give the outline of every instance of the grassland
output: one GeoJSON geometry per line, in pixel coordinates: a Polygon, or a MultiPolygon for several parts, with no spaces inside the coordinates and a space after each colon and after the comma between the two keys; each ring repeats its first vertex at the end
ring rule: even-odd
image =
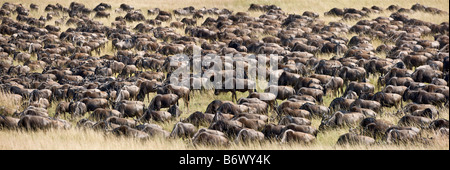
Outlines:
{"type": "MultiPolygon", "coordinates": [[[[133,150],[138,149],[149,149],[153,150],[166,149],[235,149],[239,150],[248,149],[264,150],[266,149],[299,150],[305,149],[310,150],[359,149],[364,150],[368,149],[379,150],[449,150],[449,138],[426,144],[390,145],[381,142],[372,146],[336,146],[335,144],[339,136],[348,132],[350,128],[340,128],[319,133],[316,142],[310,145],[292,144],[281,144],[277,141],[265,141],[261,143],[251,143],[247,145],[233,144],[227,148],[206,146],[193,147],[189,140],[154,138],[143,141],[130,138],[118,137],[100,132],[75,128],[75,123],[79,118],[71,121],[74,128],[67,130],[54,130],[30,132],[11,130],[0,130],[0,150],[33,149],[39,150],[82,149],[118,150],[125,149],[133,150]]],[[[157,7],[164,10],[170,10],[188,6],[212,8],[213,7],[230,9],[234,11],[246,11],[251,3],[264,4],[274,4],[280,7],[287,13],[301,14],[305,11],[312,11],[320,13],[320,18],[326,22],[339,21],[339,17],[324,17],[323,13],[334,7],[342,8],[351,7],[358,9],[375,5],[385,8],[393,3],[409,9],[413,4],[418,3],[437,8],[449,12],[449,0],[420,0],[414,1],[402,0],[398,1],[376,0],[345,0],[341,1],[329,0],[320,1],[312,0],[294,0],[276,1],[258,0],[254,1],[232,0],[181,0],[131,0],[127,1],[111,0],[106,2],[111,4],[113,9],[118,8],[121,3],[127,3],[144,12],[148,9],[157,7]]],[[[231,100],[231,94],[214,95],[212,91],[207,92],[193,92],[191,99],[190,109],[191,113],[186,113],[186,108],[181,101],[180,106],[184,112],[180,118],[185,118],[194,111],[205,111],[208,104],[215,99],[226,100],[231,100]]],[[[59,3],[68,7],[71,1],[49,0],[40,1],[34,0],[17,0],[12,3],[20,3],[27,7],[32,3],[39,4],[40,10],[30,12],[33,17],[44,15],[44,9],[46,5],[59,3]]],[[[412,18],[414,18],[438,24],[449,21],[448,15],[436,15],[420,12],[408,14],[412,18]]],[[[10,101],[12,95],[0,91],[0,105],[14,109],[20,108],[23,103],[10,101]]],[[[396,124],[400,117],[394,115],[396,108],[385,108],[384,113],[377,117],[396,124]]],[[[125,13],[112,13],[110,19],[97,19],[108,25],[117,16],[124,16],[125,13]]],[[[164,123],[157,123],[170,132],[174,124],[179,120],[174,120],[164,123]]],[[[90,8],[94,8],[100,1],[77,0],[90,8]]],[[[449,119],[449,108],[440,108],[441,118],[449,119]]],[[[371,14],[368,19],[375,18],[379,16],[389,16],[391,12],[383,12],[379,14],[371,14]]],[[[334,97],[329,95],[324,97],[324,105],[328,106],[334,97]]],[[[55,101],[49,109],[49,115],[53,116],[57,104],[55,101]]],[[[113,54],[110,42],[102,54],[113,54]]],[[[426,137],[435,136],[432,131],[425,131],[421,136],[426,137]]],[[[312,126],[318,128],[320,119],[312,119],[312,126]]],[[[371,40],[374,47],[384,43],[378,40],[371,40]]],[[[372,75],[369,79],[372,84],[376,84],[377,77],[372,75]]],[[[251,16],[257,17],[263,12],[250,12],[251,16]]],[[[247,93],[238,93],[238,98],[247,96],[247,93]]],[[[353,25],[356,21],[345,21],[348,25],[353,25]]],[[[331,58],[331,55],[321,55],[320,58],[331,58]]],[[[432,39],[432,36],[424,36],[423,39],[432,39]]],[[[71,26],[62,26],[63,31],[71,26]]],[[[129,24],[131,28],[138,22],[129,24]]],[[[183,33],[185,32],[181,29],[176,32],[183,33]]],[[[54,24],[54,19],[47,23],[54,24]]],[[[0,0],[1,5],[7,1],[0,0]]],[[[379,57],[385,57],[380,52],[379,57]]],[[[149,105],[147,99],[144,104],[149,105]]],[[[173,20],[180,19],[175,16],[173,20]]],[[[349,33],[348,37],[354,36],[349,33]]],[[[156,16],[145,16],[151,18],[156,16]]],[[[151,93],[150,98],[155,95],[151,93]]],[[[198,23],[202,23],[202,19],[198,23]]]]}

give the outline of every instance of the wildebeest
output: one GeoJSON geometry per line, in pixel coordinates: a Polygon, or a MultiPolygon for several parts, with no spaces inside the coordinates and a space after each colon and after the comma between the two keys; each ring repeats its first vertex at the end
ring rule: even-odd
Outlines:
{"type": "Polygon", "coordinates": [[[236,119],[236,121],[240,122],[244,128],[248,128],[260,131],[261,130],[262,130],[265,125],[265,122],[259,119],[250,119],[246,117],[240,117],[236,119]]]}
{"type": "Polygon", "coordinates": [[[352,107],[356,107],[365,108],[373,110],[378,113],[381,113],[382,106],[379,102],[371,100],[357,99],[349,106],[352,107]]]}
{"type": "Polygon", "coordinates": [[[202,128],[196,133],[192,139],[192,144],[193,142],[194,146],[199,145],[210,145],[221,146],[225,146],[229,145],[229,141],[225,134],[217,130],[214,130],[202,128]]]}
{"type": "Polygon", "coordinates": [[[41,129],[42,130],[46,130],[52,128],[63,129],[67,129],[71,127],[71,126],[67,121],[59,119],[54,119],[49,117],[39,116],[28,115],[21,117],[19,121],[18,122],[18,127],[27,130],[37,130],[41,129]]]}
{"type": "Polygon", "coordinates": [[[373,85],[369,83],[351,82],[350,82],[345,91],[344,94],[348,94],[346,93],[351,90],[352,91],[356,92],[359,97],[362,93],[373,93],[375,89],[374,85],[373,85]]]}
{"type": "Polygon", "coordinates": [[[126,101],[124,100],[116,104],[115,109],[119,111],[124,117],[140,117],[144,114],[145,110],[145,107],[143,102],[137,101],[126,101]]]}
{"type": "Polygon", "coordinates": [[[376,101],[382,105],[384,107],[390,107],[395,106],[395,108],[398,108],[400,103],[401,105],[402,103],[402,96],[398,94],[392,93],[378,92],[376,93],[375,93],[372,99],[372,100],[376,101]]]}
{"type": "Polygon", "coordinates": [[[148,123],[136,126],[136,130],[137,129],[146,133],[150,136],[158,136],[165,137],[165,138],[169,137],[170,133],[169,131],[163,130],[161,126],[154,124],[146,124],[148,123]]]}
{"type": "Polygon", "coordinates": [[[240,143],[241,142],[246,143],[256,141],[262,141],[264,138],[264,134],[262,132],[254,130],[255,129],[251,129],[243,128],[238,134],[235,140],[236,143],[240,143]]]}
{"type": "Polygon", "coordinates": [[[242,128],[242,123],[238,122],[239,121],[223,120],[219,120],[210,124],[209,128],[207,129],[217,130],[225,133],[231,136],[237,135],[242,128]]]}
{"type": "Polygon", "coordinates": [[[287,124],[293,123],[299,125],[311,125],[311,121],[309,119],[298,117],[294,117],[287,115],[289,116],[285,116],[281,118],[278,124],[281,125],[289,125],[287,124]]]}
{"type": "Polygon", "coordinates": [[[404,93],[402,97],[403,97],[403,101],[406,101],[411,100],[416,103],[422,104],[426,104],[441,105],[444,103],[445,103],[446,99],[444,95],[440,93],[426,92],[428,91],[420,90],[411,90],[407,89],[404,93]]]}
{"type": "Polygon", "coordinates": [[[399,125],[408,126],[412,126],[425,127],[429,125],[432,121],[430,118],[422,117],[421,116],[405,115],[400,119],[398,123],[399,125]]]}
{"type": "Polygon", "coordinates": [[[6,116],[0,115],[0,128],[10,129],[14,129],[18,127],[18,123],[20,119],[9,116],[6,116]]]}
{"type": "Polygon", "coordinates": [[[149,122],[150,120],[159,121],[165,122],[166,121],[170,120],[172,118],[172,114],[166,111],[156,111],[148,109],[138,120],[140,122],[149,122]]]}
{"type": "Polygon", "coordinates": [[[290,129],[296,131],[307,133],[315,136],[316,138],[318,131],[318,130],[311,126],[307,125],[299,125],[292,123],[285,126],[286,129],[290,129]]]}
{"type": "Polygon", "coordinates": [[[108,106],[108,101],[106,99],[100,98],[85,98],[80,100],[80,102],[82,102],[86,105],[87,109],[87,111],[93,111],[98,108],[107,108],[108,106]]]}
{"type": "Polygon", "coordinates": [[[412,127],[392,127],[388,129],[387,129],[385,133],[385,137],[383,139],[388,143],[405,143],[412,142],[416,141],[419,137],[420,130],[418,128],[412,127]]]}
{"type": "MultiPolygon", "coordinates": [[[[189,106],[190,96],[190,92],[189,88],[182,86],[177,86],[170,84],[168,85],[167,86],[168,90],[172,93],[177,95],[179,98],[180,99],[182,98],[184,101],[185,107],[187,107],[187,111],[189,112],[189,106]]],[[[178,101],[177,102],[178,104],[178,101]]]]}
{"type": "Polygon", "coordinates": [[[217,95],[222,92],[231,92],[233,101],[237,101],[237,95],[236,93],[237,91],[242,92],[248,92],[246,91],[250,92],[248,93],[255,92],[256,85],[255,82],[252,81],[248,79],[239,79],[233,78],[226,80],[223,84],[223,86],[221,86],[218,88],[216,87],[214,91],[214,94],[217,95]]]}
{"type": "MultiPolygon", "coordinates": [[[[151,92],[156,92],[158,87],[160,87],[162,84],[156,81],[145,81],[141,83],[139,87],[139,92],[137,96],[137,99],[141,101],[144,101],[146,95],[151,92]]],[[[148,95],[147,97],[149,97],[148,95]]]]}
{"type": "Polygon", "coordinates": [[[275,110],[274,109],[277,104],[276,97],[277,96],[271,93],[261,93],[253,92],[252,94],[251,92],[247,98],[257,98],[267,103],[271,109],[271,110],[275,110]]]}
{"type": "MultiPolygon", "coordinates": [[[[131,5],[121,4],[119,9],[111,11],[111,5],[102,3],[92,9],[81,3],[74,2],[66,7],[60,4],[44,6],[46,14],[30,15],[30,10],[22,4],[4,3],[0,10],[2,21],[0,28],[0,88],[6,92],[7,106],[0,108],[3,122],[23,119],[22,124],[35,119],[35,128],[64,127],[67,122],[57,118],[60,114],[68,113],[74,116],[90,112],[90,120],[82,119],[79,126],[117,133],[142,134],[132,129],[140,130],[150,136],[157,134],[167,137],[171,134],[151,122],[176,124],[183,108],[205,108],[191,101],[190,97],[203,97],[209,105],[205,110],[195,110],[183,123],[207,127],[225,132],[221,134],[210,129],[205,131],[219,136],[204,135],[194,140],[215,141],[224,144],[236,138],[259,138],[261,133],[245,133],[262,130],[265,138],[280,137],[287,130],[305,132],[314,136],[317,132],[312,125],[319,118],[323,119],[319,128],[344,125],[348,120],[352,124],[362,120],[360,134],[378,139],[389,127],[401,131],[403,125],[418,124],[425,130],[448,131],[447,114],[442,114],[442,105],[448,106],[449,53],[448,22],[437,24],[408,16],[411,12],[420,11],[433,14],[446,14],[441,10],[416,3],[410,8],[393,5],[388,7],[393,13],[388,16],[377,16],[382,9],[378,6],[355,8],[332,8],[325,15],[338,15],[335,22],[323,22],[314,11],[306,11],[302,14],[288,14],[277,6],[252,4],[249,9],[263,12],[258,17],[246,12],[234,12],[227,9],[186,7],[168,11],[154,8],[147,10],[149,18],[131,5]],[[376,119],[378,114],[392,109],[386,107],[398,107],[399,101],[402,108],[394,115],[400,119],[397,127],[381,119],[376,119]],[[224,84],[233,85],[223,91],[234,94],[216,96],[217,100],[207,98],[212,86],[216,85],[214,93],[220,93],[224,84]],[[170,76],[183,68],[188,77],[170,76]],[[155,97],[144,105],[145,96],[156,92],[155,97]],[[248,96],[238,99],[236,91],[249,92],[248,96]],[[269,86],[262,93],[255,83],[269,86]],[[276,108],[277,116],[268,112],[268,107],[276,108]],[[177,102],[181,97],[187,103],[179,106],[177,102]],[[424,39],[424,35],[433,36],[433,40],[424,39]],[[179,57],[179,52],[193,56],[179,57]],[[255,73],[262,73],[254,83],[255,73]],[[9,98],[16,107],[9,106],[9,98]],[[222,83],[210,83],[222,79],[222,83]],[[349,19],[356,22],[342,22],[349,19]],[[277,107],[277,100],[283,100],[277,107]],[[62,29],[64,24],[70,28],[62,29]],[[194,96],[189,93],[196,90],[194,96]]],[[[402,133],[391,131],[391,140],[401,138],[402,133]]],[[[344,135],[342,140],[356,136],[353,132],[344,135]]],[[[177,133],[182,131],[180,123],[172,132],[177,133]]],[[[31,4],[29,8],[35,10],[38,5],[31,4]]]]}
{"type": "Polygon", "coordinates": [[[109,109],[98,108],[94,110],[90,116],[93,120],[105,120],[109,117],[114,116],[119,117],[123,117],[123,114],[117,110],[109,109]]]}
{"type": "Polygon", "coordinates": [[[207,113],[203,113],[201,112],[197,111],[193,113],[190,116],[183,120],[182,121],[182,122],[186,122],[191,123],[196,126],[198,127],[198,126],[207,124],[211,123],[214,117],[214,114],[207,113]]]}
{"type": "Polygon", "coordinates": [[[197,129],[193,124],[189,123],[177,122],[179,123],[176,123],[170,135],[170,137],[187,137],[191,138],[197,131],[197,129]]]}
{"type": "Polygon", "coordinates": [[[266,92],[275,92],[276,96],[276,98],[280,100],[284,100],[296,94],[295,90],[291,87],[287,86],[278,86],[272,85],[268,87],[263,91],[266,92]]]}
{"type": "Polygon", "coordinates": [[[442,128],[449,128],[449,120],[445,119],[438,119],[433,121],[432,121],[429,126],[429,128],[436,130],[442,128]]]}
{"type": "Polygon", "coordinates": [[[266,124],[263,129],[262,132],[264,134],[265,138],[276,138],[280,136],[281,136],[285,129],[285,125],[266,124]]]}
{"type": "Polygon", "coordinates": [[[125,125],[121,125],[120,127],[113,129],[112,133],[118,136],[134,137],[135,138],[142,139],[146,139],[150,136],[148,134],[142,131],[135,129],[134,129],[130,127],[125,125]]]}
{"type": "Polygon", "coordinates": [[[387,129],[393,126],[393,124],[384,120],[380,119],[377,119],[369,117],[362,120],[360,124],[363,129],[363,130],[362,134],[368,136],[372,137],[372,138],[376,139],[380,137],[384,136],[385,133],[387,129]]]}
{"type": "Polygon", "coordinates": [[[112,124],[123,125],[134,128],[135,126],[136,128],[137,122],[138,121],[126,119],[125,118],[121,118],[114,116],[110,116],[112,117],[108,117],[104,122],[108,124],[112,124]]]}
{"type": "Polygon", "coordinates": [[[281,142],[284,143],[297,142],[307,144],[313,143],[314,142],[316,138],[313,135],[306,133],[294,131],[290,129],[289,129],[285,131],[284,132],[281,137],[281,142]]]}

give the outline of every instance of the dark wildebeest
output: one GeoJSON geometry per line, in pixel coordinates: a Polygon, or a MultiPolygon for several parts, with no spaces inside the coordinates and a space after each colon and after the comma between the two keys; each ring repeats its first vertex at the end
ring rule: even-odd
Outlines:
{"type": "Polygon", "coordinates": [[[196,133],[192,139],[192,142],[194,146],[201,145],[205,145],[224,146],[228,146],[229,144],[229,142],[227,138],[224,133],[220,132],[222,131],[208,129],[202,128],[196,133]]]}
{"type": "Polygon", "coordinates": [[[216,114],[216,113],[218,109],[223,103],[221,100],[215,100],[213,101],[209,104],[208,105],[205,112],[206,113],[216,114]]]}
{"type": "Polygon", "coordinates": [[[429,118],[419,116],[407,115],[406,115],[399,120],[398,125],[409,126],[413,126],[424,127],[429,126],[429,124],[433,121],[429,118]]]}
{"type": "Polygon", "coordinates": [[[404,86],[397,86],[390,85],[386,86],[383,90],[383,92],[387,93],[391,93],[400,94],[398,95],[403,96],[404,93],[408,87],[404,86]]]}
{"type": "Polygon", "coordinates": [[[264,134],[261,132],[253,129],[245,128],[238,133],[236,139],[235,138],[235,143],[241,143],[241,142],[245,144],[249,142],[260,141],[264,140],[264,134]]]}
{"type": "Polygon", "coordinates": [[[155,124],[147,124],[147,123],[145,124],[136,126],[136,129],[147,133],[148,135],[153,137],[156,136],[160,136],[166,138],[170,136],[170,132],[169,132],[165,130],[160,126],[155,124]]]}
{"type": "Polygon", "coordinates": [[[140,101],[144,101],[146,94],[147,96],[149,101],[149,95],[147,95],[148,93],[152,92],[156,92],[158,88],[159,87],[163,84],[157,81],[143,81],[139,86],[139,92],[137,96],[137,99],[140,101]]]}
{"type": "Polygon", "coordinates": [[[257,98],[240,98],[237,103],[239,107],[241,112],[251,113],[260,114],[267,114],[269,109],[267,108],[269,108],[267,103],[257,98]]]}
{"type": "Polygon", "coordinates": [[[308,144],[309,144],[315,141],[315,137],[312,135],[307,133],[294,131],[294,130],[289,129],[285,131],[284,132],[281,137],[281,143],[299,142],[301,143],[308,144]]]}
{"type": "Polygon", "coordinates": [[[76,125],[78,128],[83,128],[87,129],[88,128],[92,128],[95,124],[96,123],[85,118],[82,118],[84,119],[79,120],[76,125]]]}
{"type": "Polygon", "coordinates": [[[75,116],[85,116],[83,115],[87,112],[87,108],[86,105],[82,102],[76,101],[78,102],[73,101],[69,103],[69,114],[70,112],[72,119],[75,116]]]}
{"type": "Polygon", "coordinates": [[[393,67],[392,69],[387,72],[384,76],[380,76],[378,80],[378,84],[381,85],[385,85],[385,83],[389,80],[394,77],[410,77],[413,72],[411,70],[398,68],[397,67],[393,67]]]}
{"type": "Polygon", "coordinates": [[[439,111],[435,108],[425,108],[427,109],[417,110],[411,113],[411,115],[416,116],[426,117],[432,119],[433,119],[439,116],[439,111]]]}
{"type": "Polygon", "coordinates": [[[181,121],[187,123],[191,123],[197,127],[201,125],[206,125],[212,122],[213,118],[214,118],[214,114],[206,113],[204,113],[197,111],[193,113],[190,116],[183,120],[181,121]]]}
{"type": "Polygon", "coordinates": [[[54,117],[57,118],[58,118],[60,114],[64,114],[64,116],[65,118],[65,114],[68,112],[70,112],[69,106],[70,104],[70,102],[61,101],[60,104],[59,102],[55,110],[55,114],[54,117]]]}
{"type": "Polygon", "coordinates": [[[113,129],[112,133],[118,136],[121,136],[132,137],[140,139],[148,139],[149,137],[150,136],[146,133],[142,131],[135,129],[134,129],[130,127],[125,125],[121,125],[120,127],[113,129]]]}
{"type": "Polygon", "coordinates": [[[428,91],[420,90],[411,90],[407,89],[404,93],[402,97],[403,97],[403,101],[411,100],[416,103],[421,104],[426,104],[441,105],[446,102],[446,99],[444,95],[440,93],[426,92],[428,91]]]}
{"type": "Polygon", "coordinates": [[[392,127],[387,130],[386,130],[384,139],[388,144],[395,143],[405,143],[412,142],[416,141],[419,137],[420,129],[413,127],[392,127]]]}
{"type": "Polygon", "coordinates": [[[148,110],[143,114],[144,115],[137,120],[140,122],[149,122],[150,120],[159,121],[165,122],[166,121],[172,118],[172,114],[166,111],[160,111],[148,110]]]}
{"type": "Polygon", "coordinates": [[[20,119],[11,117],[9,116],[4,116],[0,114],[0,129],[4,128],[7,129],[14,129],[18,127],[18,123],[20,119]]]}
{"type": "Polygon", "coordinates": [[[284,113],[284,115],[289,115],[295,117],[309,118],[311,117],[311,113],[309,111],[301,109],[294,109],[287,107],[286,107],[280,112],[279,113],[279,114],[283,114],[282,115],[278,115],[278,117],[281,117],[284,113]]]}
{"type": "Polygon", "coordinates": [[[218,120],[212,123],[211,123],[208,129],[217,130],[225,133],[231,136],[237,135],[242,128],[242,123],[238,122],[240,121],[222,120],[218,120]]]}
{"type": "Polygon", "coordinates": [[[355,100],[353,99],[348,99],[343,97],[339,97],[332,100],[329,106],[330,111],[332,112],[342,110],[349,110],[351,105],[355,100]]]}
{"type": "Polygon", "coordinates": [[[19,128],[23,128],[26,130],[36,130],[40,129],[44,130],[52,128],[62,128],[66,129],[70,128],[70,124],[67,122],[63,120],[59,119],[53,119],[49,117],[37,116],[29,115],[25,115],[27,116],[23,116],[18,122],[18,126],[19,128]]]}
{"type": "Polygon", "coordinates": [[[301,125],[293,124],[294,123],[286,125],[285,129],[290,129],[295,131],[307,133],[315,136],[316,138],[318,131],[318,130],[311,126],[307,125],[301,125]]]}
{"type": "Polygon", "coordinates": [[[48,117],[48,111],[46,109],[42,108],[34,107],[35,106],[30,106],[26,108],[23,112],[19,113],[19,116],[28,115],[41,116],[48,117]]]}
{"type": "Polygon", "coordinates": [[[449,120],[445,119],[439,119],[432,121],[429,126],[430,129],[439,130],[437,129],[444,128],[449,128],[449,120]]]}
{"type": "MultiPolygon", "coordinates": [[[[189,112],[189,106],[190,96],[190,92],[189,88],[182,86],[178,86],[170,84],[166,86],[167,87],[170,93],[176,94],[179,98],[180,99],[182,98],[184,101],[185,107],[187,107],[187,112],[189,112]]],[[[178,100],[177,103],[178,105],[178,100]]]]}
{"type": "Polygon", "coordinates": [[[277,96],[271,93],[263,93],[253,92],[252,94],[251,92],[247,98],[257,98],[262,101],[266,102],[269,106],[272,112],[277,104],[278,106],[276,98],[277,96]]]}
{"type": "Polygon", "coordinates": [[[299,94],[297,95],[309,95],[314,97],[319,103],[323,103],[323,98],[324,94],[322,90],[311,88],[310,88],[303,87],[299,89],[297,93],[299,94]]]}
{"type": "Polygon", "coordinates": [[[412,83],[410,82],[414,82],[414,80],[412,78],[408,77],[393,77],[388,80],[387,79],[386,85],[401,86],[408,86],[412,83]]]}
{"type": "Polygon", "coordinates": [[[352,107],[351,107],[349,111],[352,112],[357,112],[362,113],[367,117],[376,117],[377,115],[378,114],[374,111],[370,109],[364,108],[354,106],[352,107]]]}
{"type": "Polygon", "coordinates": [[[96,13],[94,17],[95,18],[109,18],[110,17],[110,13],[103,11],[100,11],[96,12],[96,13]]]}
{"type": "Polygon", "coordinates": [[[236,91],[243,92],[249,92],[249,94],[253,92],[256,92],[256,86],[255,82],[252,81],[247,79],[240,79],[232,78],[227,80],[221,85],[215,87],[214,93],[215,95],[219,95],[219,93],[224,92],[224,93],[231,92],[232,94],[232,102],[237,101],[237,96],[236,91]]]}
{"type": "Polygon", "coordinates": [[[352,68],[345,66],[341,69],[340,68],[338,75],[344,80],[344,84],[347,84],[348,81],[353,81],[366,82],[366,72],[364,68],[360,67],[354,68],[352,68]]]}
{"type": "Polygon", "coordinates": [[[242,123],[242,127],[244,128],[248,128],[256,130],[262,130],[265,124],[266,123],[262,120],[258,119],[250,119],[246,117],[240,117],[236,119],[235,120],[242,123]]]}
{"type": "Polygon", "coordinates": [[[116,110],[110,109],[98,108],[94,110],[90,116],[93,120],[105,120],[109,117],[114,116],[119,117],[123,117],[123,114],[120,112],[116,110]]]}
{"type": "Polygon", "coordinates": [[[331,127],[337,127],[346,125],[349,126],[357,124],[362,121],[365,117],[364,114],[355,112],[353,113],[343,113],[339,111],[330,116],[324,116],[319,127],[319,130],[322,130],[331,127]]]}
{"type": "Polygon", "coordinates": [[[112,117],[109,117],[104,121],[108,124],[112,124],[123,125],[128,126],[133,128],[137,125],[137,121],[133,120],[125,119],[126,118],[121,118],[114,116],[110,116],[112,117]]]}
{"type": "Polygon", "coordinates": [[[352,82],[347,86],[347,87],[344,93],[344,94],[348,94],[346,93],[351,90],[352,91],[356,92],[358,96],[361,96],[362,93],[373,93],[375,89],[374,85],[370,84],[370,83],[352,82]]]}
{"type": "Polygon", "coordinates": [[[145,110],[145,107],[143,102],[137,101],[128,101],[124,100],[116,104],[115,109],[119,111],[124,117],[135,117],[139,118],[140,117],[144,114],[145,110]]]}
{"type": "Polygon", "coordinates": [[[387,129],[393,126],[393,124],[387,121],[381,119],[377,119],[370,117],[362,120],[360,124],[363,129],[362,134],[365,135],[369,136],[375,139],[376,139],[383,136],[387,129]]]}
{"type": "Polygon", "coordinates": [[[148,108],[150,110],[155,110],[159,111],[162,108],[168,108],[173,105],[176,104],[179,98],[179,96],[175,94],[163,94],[165,95],[158,94],[152,99],[148,108]]]}
{"type": "Polygon", "coordinates": [[[86,105],[87,109],[87,111],[93,111],[98,108],[107,108],[108,106],[108,101],[106,99],[100,98],[86,98],[79,100],[82,102],[86,105]]]}
{"type": "Polygon", "coordinates": [[[173,129],[171,133],[170,132],[170,137],[187,137],[191,138],[197,131],[197,129],[193,124],[189,123],[187,123],[179,122],[175,124],[173,129]]]}
{"type": "Polygon", "coordinates": [[[272,138],[277,138],[282,135],[282,134],[285,130],[285,125],[266,124],[262,132],[265,136],[265,138],[269,139],[272,138]]]}
{"type": "Polygon", "coordinates": [[[328,90],[332,90],[333,91],[333,95],[335,96],[339,95],[338,94],[339,91],[342,95],[343,94],[344,80],[342,78],[338,77],[331,77],[329,81],[325,84],[323,86],[324,90],[323,91],[324,95],[326,95],[328,90]]]}
{"type": "Polygon", "coordinates": [[[346,145],[348,144],[352,145],[356,144],[356,145],[360,144],[365,145],[371,145],[375,143],[375,139],[372,138],[367,136],[359,135],[355,133],[347,133],[343,135],[341,135],[338,139],[337,144],[340,145],[346,145]]]}
{"type": "Polygon", "coordinates": [[[326,115],[330,113],[330,109],[329,108],[325,106],[319,105],[312,103],[305,103],[298,109],[302,109],[307,111],[311,113],[312,116],[320,117],[321,116],[326,115]]]}
{"type": "Polygon", "coordinates": [[[350,109],[352,107],[357,107],[370,109],[378,113],[381,113],[382,107],[382,106],[379,102],[370,100],[357,99],[350,105],[350,109]]]}

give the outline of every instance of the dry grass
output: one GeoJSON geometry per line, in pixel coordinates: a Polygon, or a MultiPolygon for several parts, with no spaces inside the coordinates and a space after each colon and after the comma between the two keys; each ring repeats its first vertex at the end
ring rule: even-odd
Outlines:
{"type": "MultiPolygon", "coordinates": [[[[131,150],[140,149],[146,150],[171,149],[211,149],[264,150],[268,149],[283,150],[322,150],[347,149],[364,150],[368,149],[375,150],[432,150],[436,149],[443,150],[449,149],[449,143],[448,138],[436,141],[429,144],[390,145],[382,143],[371,146],[336,146],[335,144],[339,136],[349,131],[348,127],[334,129],[319,133],[314,144],[309,145],[295,144],[281,144],[277,141],[265,141],[261,143],[252,143],[245,145],[232,143],[230,147],[205,146],[193,147],[189,140],[154,138],[145,141],[129,138],[119,137],[91,130],[84,130],[73,127],[68,130],[59,130],[55,129],[46,131],[29,132],[13,130],[0,130],[0,150],[32,149],[43,150],[87,149],[114,150],[127,149],[131,150]]],[[[106,2],[111,4],[114,11],[122,3],[129,4],[142,11],[148,20],[157,16],[148,16],[146,10],[157,7],[164,10],[170,10],[188,6],[212,8],[213,7],[230,9],[234,11],[246,11],[251,3],[262,4],[274,4],[280,7],[288,14],[301,14],[305,11],[314,11],[320,14],[320,19],[326,22],[340,21],[341,17],[323,16],[323,13],[334,7],[341,8],[350,7],[358,9],[375,5],[385,8],[392,4],[396,4],[409,9],[413,4],[418,3],[437,8],[449,12],[449,0],[418,0],[414,1],[402,0],[398,1],[376,0],[371,1],[349,0],[340,1],[328,0],[323,1],[309,0],[289,0],[279,1],[257,0],[252,1],[234,0],[151,0],[133,0],[125,1],[111,0],[106,2]]],[[[190,104],[190,113],[186,113],[187,109],[181,99],[180,106],[184,112],[180,118],[185,118],[194,111],[205,111],[208,104],[215,99],[226,100],[231,100],[231,93],[215,96],[211,90],[206,92],[194,92],[190,104]]],[[[27,7],[32,3],[38,4],[40,9],[36,11],[31,11],[30,15],[37,18],[44,14],[45,5],[59,3],[67,7],[73,1],[47,0],[43,1],[33,0],[17,0],[12,3],[20,3],[27,7]]],[[[416,12],[407,15],[414,18],[438,24],[442,22],[449,22],[448,15],[434,15],[422,12],[416,12]]],[[[22,104],[11,100],[11,94],[0,92],[0,106],[11,108],[17,108],[22,104]]],[[[383,113],[377,117],[396,124],[401,117],[393,115],[395,108],[385,108],[383,113]]],[[[111,10],[111,18],[96,19],[109,26],[116,16],[125,16],[125,13],[115,13],[111,10]]],[[[170,132],[174,124],[179,120],[172,120],[165,123],[157,123],[170,132]]],[[[100,1],[77,0],[90,8],[94,8],[100,1]]],[[[371,19],[381,16],[389,16],[391,12],[386,11],[379,14],[371,14],[367,19],[371,19]]],[[[449,119],[449,108],[443,108],[439,110],[442,114],[441,118],[449,119]]],[[[101,55],[108,54],[113,54],[110,41],[105,50],[102,50],[101,55]]],[[[329,95],[324,97],[324,105],[328,106],[334,98],[329,95]]],[[[49,114],[53,117],[57,103],[53,103],[49,109],[49,114]]],[[[312,127],[318,128],[321,119],[313,118],[312,127]]],[[[316,56],[322,59],[330,59],[334,54],[323,54],[316,56]]],[[[376,47],[384,43],[374,38],[371,43],[376,47]]],[[[426,137],[434,136],[433,132],[426,131],[422,135],[426,137]]],[[[263,12],[249,12],[250,16],[257,17],[263,12]]],[[[371,76],[369,82],[376,85],[377,77],[371,76]]],[[[238,98],[247,96],[249,92],[244,93],[238,93],[238,98]]],[[[351,26],[357,21],[342,21],[351,26]]],[[[134,27],[138,22],[127,23],[130,28],[134,27]]],[[[177,33],[184,35],[184,29],[176,29],[177,33]]],[[[433,39],[433,36],[425,35],[422,39],[433,39]]],[[[61,26],[63,31],[72,26],[61,26]]],[[[54,18],[46,24],[54,24],[54,18]]],[[[379,57],[384,58],[386,54],[380,53],[379,57]]],[[[79,118],[71,121],[73,126],[79,118]]],[[[199,19],[198,26],[202,23],[204,19],[199,19]]],[[[149,101],[145,99],[145,104],[148,105],[149,101]]],[[[350,39],[354,34],[347,35],[350,39]]],[[[172,21],[178,20],[175,16],[172,21]]],[[[156,95],[151,93],[150,98],[156,95]]],[[[0,0],[2,4],[7,1],[0,0]]],[[[21,64],[16,61],[14,65],[21,64]]],[[[259,35],[262,37],[267,35],[259,35]]]]}

